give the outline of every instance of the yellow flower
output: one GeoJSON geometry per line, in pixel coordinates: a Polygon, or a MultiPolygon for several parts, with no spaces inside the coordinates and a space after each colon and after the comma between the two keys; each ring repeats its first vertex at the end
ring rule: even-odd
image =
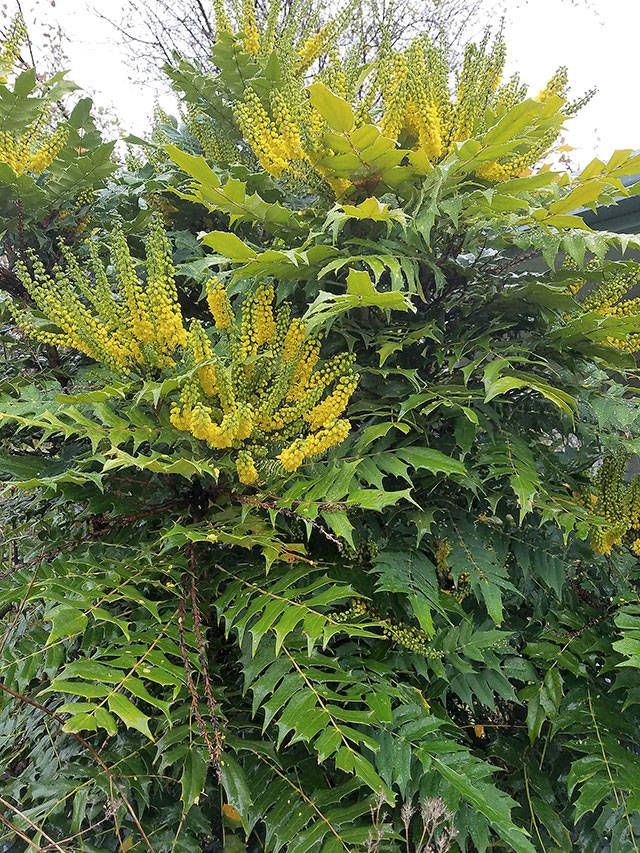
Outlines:
{"type": "Polygon", "coordinates": [[[247,451],[241,451],[236,458],[236,468],[240,482],[247,484],[254,484],[258,479],[258,472],[252,455],[247,451]]]}

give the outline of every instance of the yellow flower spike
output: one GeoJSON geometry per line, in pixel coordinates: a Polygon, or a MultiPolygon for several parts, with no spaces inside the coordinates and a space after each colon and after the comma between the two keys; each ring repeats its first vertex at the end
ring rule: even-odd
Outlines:
{"type": "Polygon", "coordinates": [[[0,50],[0,83],[5,83],[8,77],[14,69],[15,64],[19,57],[22,44],[27,40],[28,36],[27,30],[21,13],[17,13],[12,20],[6,37],[0,50]]]}
{"type": "Polygon", "coordinates": [[[149,309],[146,294],[141,287],[124,233],[117,227],[113,234],[111,245],[112,262],[116,271],[119,288],[126,302],[128,319],[132,334],[139,343],[144,344],[150,343],[154,338],[154,332],[149,313],[149,309]]]}
{"type": "Polygon", "coordinates": [[[298,353],[304,342],[306,329],[305,323],[299,319],[294,319],[291,323],[285,337],[283,351],[283,359],[290,362],[298,353]]]}
{"type": "Polygon", "coordinates": [[[511,171],[503,165],[495,161],[489,161],[481,164],[476,170],[476,175],[482,179],[492,181],[499,181],[508,180],[512,175],[511,171]]]}
{"type": "Polygon", "coordinates": [[[240,451],[237,456],[236,461],[236,468],[240,482],[249,485],[256,483],[259,477],[257,469],[252,455],[247,451],[240,451]]]}
{"type": "Polygon", "coordinates": [[[304,415],[304,419],[313,431],[323,427],[331,427],[345,410],[349,400],[357,385],[357,376],[344,376],[339,379],[335,390],[327,397],[310,411],[304,415]]]}
{"type": "Polygon", "coordinates": [[[233,34],[233,27],[226,11],[224,0],[213,0],[213,5],[215,24],[215,30],[216,40],[218,40],[222,34],[233,34]]]}
{"type": "Polygon", "coordinates": [[[234,321],[234,317],[226,288],[214,275],[206,284],[207,300],[208,306],[217,328],[223,330],[227,330],[234,321]]]}
{"type": "Polygon", "coordinates": [[[146,292],[148,309],[153,319],[153,332],[157,349],[162,356],[166,356],[178,347],[186,344],[187,334],[183,324],[181,311],[179,306],[170,244],[160,222],[156,219],[150,227],[146,241],[147,275],[146,292]]]}
{"type": "MultiPolygon", "coordinates": [[[[214,356],[211,344],[201,323],[196,320],[192,320],[187,338],[187,350],[193,365],[201,365],[205,362],[210,362],[214,360],[214,356]]],[[[197,377],[206,396],[215,396],[217,387],[215,369],[212,364],[205,364],[197,369],[197,377]]]]}
{"type": "Polygon", "coordinates": [[[292,116],[290,107],[281,91],[276,89],[272,94],[270,100],[274,123],[278,136],[278,150],[288,165],[292,160],[301,159],[305,157],[301,141],[301,128],[292,116]]]}
{"type": "Polygon", "coordinates": [[[333,31],[332,22],[330,22],[313,35],[307,38],[298,52],[299,58],[299,66],[301,70],[307,69],[317,59],[321,56],[324,51],[326,46],[331,42],[333,31]]]}
{"type": "Polygon", "coordinates": [[[259,33],[256,20],[255,7],[255,0],[243,0],[242,7],[242,37],[245,50],[250,54],[254,56],[260,52],[260,44],[259,33]]]}
{"type": "Polygon", "coordinates": [[[287,396],[287,400],[301,400],[307,393],[313,371],[319,359],[320,351],[320,343],[316,340],[311,340],[304,343],[302,349],[302,353],[298,361],[290,386],[287,396]]]}
{"type": "Polygon", "coordinates": [[[283,467],[287,472],[291,473],[297,470],[304,460],[305,455],[303,447],[304,443],[299,439],[281,452],[278,457],[283,467]]]}
{"type": "Polygon", "coordinates": [[[257,288],[254,299],[253,310],[253,318],[255,337],[258,346],[266,343],[270,343],[275,339],[276,329],[272,306],[275,295],[273,285],[268,285],[261,285],[257,288]]]}
{"type": "Polygon", "coordinates": [[[257,94],[252,88],[246,87],[243,100],[236,107],[236,115],[242,132],[260,163],[267,172],[277,177],[285,170],[288,164],[288,146],[285,139],[278,133],[275,126],[257,94]]]}
{"type": "Polygon", "coordinates": [[[48,139],[29,158],[26,169],[38,175],[40,174],[52,164],[66,143],[69,133],[68,128],[63,125],[59,125],[48,139]]]}
{"type": "Polygon", "coordinates": [[[345,419],[337,420],[329,429],[322,429],[308,436],[304,441],[301,449],[305,457],[309,457],[322,454],[327,450],[343,442],[347,437],[351,429],[351,425],[349,421],[345,419]]]}
{"type": "Polygon", "coordinates": [[[535,99],[544,103],[552,97],[557,95],[564,96],[566,92],[568,81],[568,70],[566,66],[560,66],[549,80],[544,89],[540,91],[535,99]]]}
{"type": "Polygon", "coordinates": [[[254,422],[253,411],[250,405],[246,404],[239,407],[237,418],[237,423],[235,431],[235,437],[240,440],[248,439],[252,435],[254,427],[254,422]]]}

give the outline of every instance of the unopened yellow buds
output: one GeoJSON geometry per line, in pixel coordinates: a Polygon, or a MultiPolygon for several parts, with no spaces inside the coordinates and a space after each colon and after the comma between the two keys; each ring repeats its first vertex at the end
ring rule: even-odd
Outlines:
{"type": "Polygon", "coordinates": [[[595,494],[579,500],[584,507],[601,518],[591,531],[591,541],[594,552],[607,555],[616,547],[627,545],[632,552],[640,556],[640,475],[628,480],[625,475],[629,457],[622,452],[605,458],[599,468],[594,480],[595,494]]]}
{"type": "MultiPolygon", "coordinates": [[[[74,347],[90,357],[103,362],[118,373],[128,373],[135,367],[156,368],[174,365],[173,355],[177,348],[186,345],[187,336],[177,298],[170,246],[159,224],[154,222],[149,233],[146,246],[146,280],[140,278],[124,235],[117,229],[110,238],[111,259],[115,281],[111,283],[95,245],[90,244],[88,262],[81,262],[61,243],[61,250],[66,264],[48,273],[35,255],[31,255],[31,271],[23,263],[17,266],[18,275],[40,310],[58,328],[60,332],[41,332],[30,322],[28,332],[42,342],[74,347]],[[93,281],[89,279],[85,267],[92,271],[93,281]]],[[[26,312],[21,312],[19,319],[24,320],[26,312]]]]}
{"type": "Polygon", "coordinates": [[[305,323],[299,319],[290,320],[289,308],[285,304],[274,317],[274,287],[270,284],[260,284],[244,298],[240,315],[236,320],[225,288],[219,281],[211,281],[207,288],[208,302],[218,330],[222,333],[220,346],[213,346],[203,326],[197,321],[192,322],[187,340],[188,361],[196,370],[182,388],[179,401],[174,403],[171,412],[171,422],[176,428],[190,433],[213,448],[236,451],[236,470],[242,483],[252,484],[258,481],[261,459],[277,459],[285,471],[294,472],[305,459],[317,457],[343,441],[349,433],[351,423],[342,416],[357,384],[352,355],[340,354],[324,364],[320,359],[320,343],[306,337],[305,323]]]}
{"type": "Polygon", "coordinates": [[[0,83],[6,82],[7,78],[12,72],[20,54],[20,49],[23,43],[27,40],[28,36],[24,21],[21,14],[17,14],[12,20],[6,37],[0,48],[0,83]]]}
{"type": "Polygon", "coordinates": [[[6,131],[0,131],[0,161],[10,166],[17,175],[27,172],[39,175],[52,164],[64,146],[68,136],[68,128],[63,125],[59,125],[51,132],[47,131],[48,111],[44,110],[38,118],[27,128],[22,136],[17,137],[6,131]]]}

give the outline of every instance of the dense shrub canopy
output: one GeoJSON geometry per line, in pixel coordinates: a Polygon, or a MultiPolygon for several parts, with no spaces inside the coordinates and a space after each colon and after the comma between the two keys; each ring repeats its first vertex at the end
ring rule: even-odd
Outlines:
{"type": "Polygon", "coordinates": [[[131,139],[125,166],[95,128],[88,99],[67,103],[75,88],[61,75],[42,81],[19,61],[23,24],[14,27],[0,57],[0,193],[2,358],[0,362],[0,622],[0,841],[45,850],[257,851],[636,850],[639,825],[637,669],[640,665],[640,483],[628,471],[639,442],[635,354],[640,348],[637,237],[590,231],[579,214],[629,193],[620,179],[640,171],[640,157],[624,150],[571,176],[547,165],[567,121],[589,98],[570,99],[564,68],[534,97],[518,79],[502,80],[505,47],[500,36],[469,46],[455,74],[442,46],[421,35],[400,51],[383,38],[375,55],[337,49],[352,6],[325,23],[273,2],[263,15],[247,0],[235,16],[219,2],[209,70],[177,57],[165,70],[181,100],[180,120],[159,113],[149,140],[131,139]]]}

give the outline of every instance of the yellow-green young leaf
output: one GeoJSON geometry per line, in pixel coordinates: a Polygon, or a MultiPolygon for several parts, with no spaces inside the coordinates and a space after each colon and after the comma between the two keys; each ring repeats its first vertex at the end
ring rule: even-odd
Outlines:
{"type": "Polygon", "coordinates": [[[83,632],[87,626],[88,620],[86,614],[75,608],[62,606],[49,613],[47,618],[51,621],[52,625],[47,642],[47,646],[59,639],[70,637],[83,632]]]}
{"type": "Polygon", "coordinates": [[[235,178],[228,179],[224,186],[202,156],[195,156],[182,151],[174,145],[166,145],[165,149],[173,162],[194,179],[191,185],[186,189],[175,189],[177,195],[196,204],[201,204],[210,209],[218,210],[227,214],[230,218],[231,223],[247,221],[261,223],[267,230],[280,232],[283,228],[298,231],[301,227],[298,217],[290,210],[277,203],[268,203],[256,193],[248,194],[246,183],[235,178]]]}
{"type": "Polygon", "coordinates": [[[388,205],[379,201],[376,197],[369,197],[357,205],[343,204],[342,209],[349,217],[360,219],[369,219],[375,221],[387,221],[395,220],[399,222],[404,222],[406,218],[404,212],[400,209],[390,209],[388,205]]]}
{"type": "Polygon", "coordinates": [[[309,331],[332,317],[356,308],[377,307],[388,310],[415,310],[408,295],[398,291],[381,292],[376,289],[367,272],[350,269],[347,278],[347,294],[335,295],[327,292],[321,291],[304,316],[309,331]]]}
{"type": "Polygon", "coordinates": [[[551,215],[566,214],[585,206],[591,206],[596,202],[601,193],[611,186],[611,181],[607,179],[602,179],[598,180],[592,179],[587,182],[577,186],[571,190],[568,194],[558,201],[550,204],[547,209],[551,215]]]}
{"type": "Polygon", "coordinates": [[[356,298],[358,304],[364,306],[375,306],[388,309],[406,311],[411,307],[407,296],[397,291],[383,292],[377,291],[367,272],[350,269],[347,278],[347,294],[356,298]]]}
{"type": "Polygon", "coordinates": [[[218,253],[228,258],[233,261],[245,261],[250,260],[256,257],[256,252],[235,234],[230,232],[215,231],[205,234],[202,238],[202,242],[218,253]]]}
{"type": "Polygon", "coordinates": [[[334,131],[345,133],[349,131],[354,127],[354,117],[351,105],[345,100],[334,94],[330,89],[320,82],[316,82],[308,87],[311,103],[334,131]]]}
{"type": "Polygon", "coordinates": [[[546,114],[555,112],[558,106],[562,103],[561,99],[554,99],[550,109],[546,103],[533,99],[526,99],[513,107],[498,120],[495,125],[488,130],[482,139],[485,146],[498,144],[517,139],[518,135],[533,125],[546,114]]]}
{"type": "Polygon", "coordinates": [[[560,229],[577,229],[590,231],[591,230],[581,217],[573,214],[558,214],[554,215],[543,217],[543,224],[547,226],[554,227],[560,229]]]}
{"type": "Polygon", "coordinates": [[[171,160],[184,171],[203,184],[218,187],[221,181],[203,157],[192,155],[180,149],[174,145],[168,144],[165,149],[171,160]]]}
{"type": "Polygon", "coordinates": [[[97,731],[97,723],[94,713],[90,712],[81,712],[70,717],[65,723],[63,727],[64,732],[76,733],[82,731],[97,731]]]}
{"type": "Polygon", "coordinates": [[[150,718],[142,712],[127,698],[121,694],[115,693],[108,698],[109,709],[124,722],[127,728],[134,728],[153,741],[154,739],[148,724],[150,718]]]}

